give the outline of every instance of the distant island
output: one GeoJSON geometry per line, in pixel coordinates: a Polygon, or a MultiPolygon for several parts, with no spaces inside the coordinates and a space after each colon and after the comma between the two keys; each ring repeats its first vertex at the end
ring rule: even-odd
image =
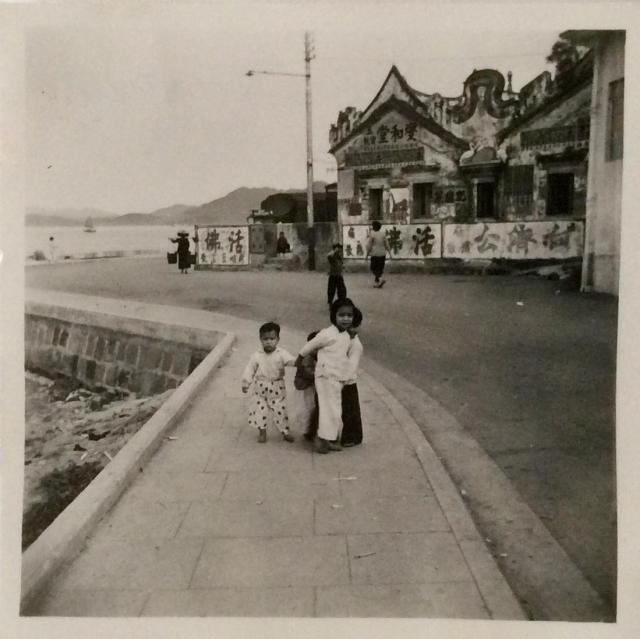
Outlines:
{"type": "MultiPolygon", "coordinates": [[[[303,192],[303,189],[291,189],[285,190],[268,187],[240,187],[222,197],[200,205],[175,204],[146,213],[140,212],[133,212],[120,215],[102,210],[89,208],[73,209],[48,209],[40,207],[27,207],[25,221],[27,226],[83,226],[88,218],[92,219],[93,225],[97,229],[102,226],[147,225],[181,225],[246,224],[248,215],[254,210],[259,209],[261,202],[271,195],[278,193],[286,193],[303,192]]],[[[314,192],[324,192],[326,182],[314,182],[314,192]]]]}

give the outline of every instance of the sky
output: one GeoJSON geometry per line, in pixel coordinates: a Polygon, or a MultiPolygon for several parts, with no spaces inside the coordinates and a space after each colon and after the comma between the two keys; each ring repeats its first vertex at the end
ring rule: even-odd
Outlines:
{"type": "Polygon", "coordinates": [[[125,11],[42,22],[27,30],[25,56],[26,205],[50,208],[94,207],[115,213],[144,212],[178,203],[198,206],[240,187],[306,188],[305,81],[300,77],[245,75],[248,69],[304,73],[304,30],[312,31],[315,53],[312,63],[312,97],[314,180],[336,181],[335,160],[327,153],[329,127],[348,104],[362,110],[370,103],[394,63],[414,89],[453,97],[461,94],[465,78],[475,69],[494,68],[505,74],[511,69],[515,91],[552,65],[544,60],[563,27],[532,22],[531,28],[513,29],[495,20],[490,30],[439,22],[437,30],[417,5],[383,5],[376,13],[344,9],[345,5],[327,3],[317,20],[301,20],[288,4],[252,5],[251,19],[243,19],[242,11],[160,11],[131,15],[125,11]]]}

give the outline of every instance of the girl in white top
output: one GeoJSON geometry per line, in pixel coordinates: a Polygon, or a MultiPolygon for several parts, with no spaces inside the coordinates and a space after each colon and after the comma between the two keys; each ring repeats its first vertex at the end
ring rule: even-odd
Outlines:
{"type": "Polygon", "coordinates": [[[342,413],[341,394],[343,385],[349,374],[348,368],[348,354],[351,343],[351,339],[347,329],[352,325],[355,306],[351,300],[345,298],[334,301],[329,312],[332,326],[322,330],[302,347],[299,356],[304,357],[317,351],[317,361],[315,371],[315,383],[319,407],[318,434],[316,449],[318,453],[326,453],[330,450],[340,450],[341,446],[338,442],[342,427],[342,413]]]}

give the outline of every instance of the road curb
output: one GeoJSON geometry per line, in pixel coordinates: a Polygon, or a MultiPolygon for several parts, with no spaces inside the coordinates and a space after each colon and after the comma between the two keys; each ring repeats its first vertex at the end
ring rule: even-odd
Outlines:
{"type": "Polygon", "coordinates": [[[223,338],[159,409],[125,445],[99,474],[53,522],[22,555],[21,614],[26,614],[52,578],[64,564],[71,560],[81,548],[86,538],[104,515],[116,502],[122,493],[142,469],[160,445],[164,437],[175,425],[188,406],[229,352],[236,339],[235,333],[227,332],[223,338]]]}
{"type": "Polygon", "coordinates": [[[395,373],[369,360],[367,365],[382,382],[392,396],[406,411],[445,468],[446,474],[453,486],[465,487],[466,498],[473,507],[477,522],[478,529],[493,540],[499,553],[493,560],[527,610],[536,620],[601,622],[608,620],[603,601],[561,545],[552,535],[536,514],[524,501],[515,487],[475,438],[460,425],[457,419],[426,393],[395,373]]]}
{"type": "Polygon", "coordinates": [[[454,484],[437,455],[408,411],[383,384],[370,374],[362,373],[362,377],[383,401],[397,420],[414,449],[444,514],[454,533],[463,556],[473,576],[488,611],[492,619],[509,620],[523,620],[527,618],[517,599],[497,566],[454,484]]]}

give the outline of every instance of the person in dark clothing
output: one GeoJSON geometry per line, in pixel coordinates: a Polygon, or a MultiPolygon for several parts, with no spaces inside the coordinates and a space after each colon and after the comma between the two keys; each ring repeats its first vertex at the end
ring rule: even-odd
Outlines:
{"type": "Polygon", "coordinates": [[[277,240],[276,245],[276,250],[278,255],[283,255],[291,251],[290,246],[288,241],[283,232],[281,231],[277,240]]]}
{"type": "Polygon", "coordinates": [[[333,245],[332,251],[327,254],[329,265],[329,272],[327,288],[327,301],[330,306],[335,299],[345,299],[347,296],[347,292],[343,277],[343,258],[342,245],[338,243],[333,245]]]}
{"type": "MultiPolygon", "coordinates": [[[[189,237],[189,233],[182,231],[178,233],[178,239],[169,238],[170,241],[177,244],[178,267],[181,273],[186,274],[191,265],[191,259],[189,237]]],[[[197,236],[193,238],[195,243],[197,240],[197,236]]]]}
{"type": "Polygon", "coordinates": [[[361,415],[356,378],[360,359],[363,351],[362,345],[357,334],[363,318],[361,311],[356,306],[354,310],[352,326],[348,330],[351,340],[348,356],[349,365],[345,383],[342,389],[342,419],[341,446],[346,447],[358,445],[362,443],[363,436],[361,415]]]}

